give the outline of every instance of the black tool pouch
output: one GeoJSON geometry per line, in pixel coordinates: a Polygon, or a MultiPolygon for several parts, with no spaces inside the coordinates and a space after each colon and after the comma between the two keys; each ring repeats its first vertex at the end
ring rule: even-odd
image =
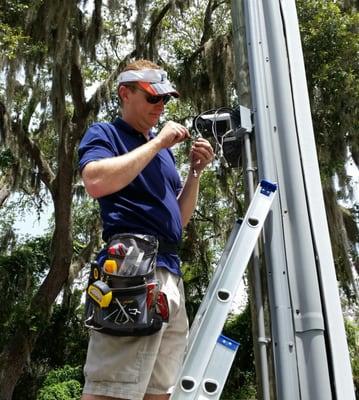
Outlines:
{"type": "Polygon", "coordinates": [[[92,265],[87,293],[85,325],[89,328],[112,335],[121,336],[140,336],[153,334],[161,329],[163,323],[168,317],[168,305],[164,293],[160,291],[160,283],[156,278],[155,274],[158,243],[155,237],[147,235],[141,235],[124,233],[113,236],[107,247],[107,258],[101,268],[96,264],[92,265]]]}

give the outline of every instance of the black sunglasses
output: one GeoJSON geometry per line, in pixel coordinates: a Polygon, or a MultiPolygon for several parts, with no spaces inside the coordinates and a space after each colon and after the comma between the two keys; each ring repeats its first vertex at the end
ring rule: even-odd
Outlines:
{"type": "Polygon", "coordinates": [[[137,87],[136,89],[146,94],[146,101],[151,104],[156,104],[160,102],[162,100],[164,105],[168,103],[171,99],[172,96],[168,94],[162,95],[149,95],[146,91],[142,89],[137,87]]]}

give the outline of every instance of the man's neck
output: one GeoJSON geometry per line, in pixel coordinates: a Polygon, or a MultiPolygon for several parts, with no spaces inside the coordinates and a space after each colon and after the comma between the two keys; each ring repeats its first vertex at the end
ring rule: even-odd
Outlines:
{"type": "Polygon", "coordinates": [[[138,122],[132,119],[125,115],[123,115],[122,118],[125,122],[137,131],[141,133],[145,138],[147,140],[149,140],[149,133],[151,128],[143,127],[139,126],[138,122]]]}

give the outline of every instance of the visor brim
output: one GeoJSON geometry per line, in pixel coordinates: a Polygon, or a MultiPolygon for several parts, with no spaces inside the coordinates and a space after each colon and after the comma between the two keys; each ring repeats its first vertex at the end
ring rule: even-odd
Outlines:
{"type": "Polygon", "coordinates": [[[177,98],[179,97],[179,93],[173,88],[171,84],[167,82],[165,83],[157,83],[141,82],[137,82],[137,85],[147,92],[148,94],[156,96],[159,95],[164,95],[168,94],[172,96],[177,98]]]}

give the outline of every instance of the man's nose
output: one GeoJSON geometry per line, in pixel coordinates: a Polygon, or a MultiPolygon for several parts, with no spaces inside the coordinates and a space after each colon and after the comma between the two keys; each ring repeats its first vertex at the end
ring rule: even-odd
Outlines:
{"type": "Polygon", "coordinates": [[[163,111],[164,109],[164,103],[162,98],[157,104],[156,102],[156,108],[163,111]]]}

